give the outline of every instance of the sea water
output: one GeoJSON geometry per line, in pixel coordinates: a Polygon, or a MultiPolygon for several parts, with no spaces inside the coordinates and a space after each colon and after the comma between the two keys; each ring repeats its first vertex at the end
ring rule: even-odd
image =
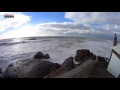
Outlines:
{"type": "Polygon", "coordinates": [[[4,71],[9,64],[12,63],[13,63],[19,60],[24,60],[28,58],[32,58],[35,54],[36,53],[40,51],[44,53],[44,54],[48,53],[50,55],[50,59],[47,60],[49,61],[61,64],[63,63],[65,59],[71,56],[74,57],[76,55],[76,51],[79,49],[88,49],[92,52],[97,55],[102,56],[109,58],[110,58],[111,49],[112,45],[113,45],[111,40],[99,39],[79,38],[81,37],[29,37],[25,38],[21,38],[9,39],[0,40],[0,66],[3,70],[4,71]]]}

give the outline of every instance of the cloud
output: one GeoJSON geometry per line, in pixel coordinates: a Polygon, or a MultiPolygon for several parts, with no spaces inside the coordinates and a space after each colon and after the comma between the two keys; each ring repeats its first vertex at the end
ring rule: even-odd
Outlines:
{"type": "Polygon", "coordinates": [[[6,12],[8,13],[4,12],[0,12],[0,32],[2,32],[10,28],[17,28],[30,21],[31,20],[30,16],[24,15],[23,13],[17,12],[6,12]],[[5,13],[6,14],[14,14],[14,18],[4,18],[5,13]]]}
{"type": "Polygon", "coordinates": [[[14,29],[7,31],[1,35],[0,34],[0,39],[13,38],[25,37],[38,36],[53,36],[58,35],[61,33],[61,29],[59,32],[55,30],[49,28],[45,28],[47,29],[40,27],[42,26],[38,26],[41,24],[38,24],[34,26],[27,24],[19,28],[14,29]]]}
{"type": "Polygon", "coordinates": [[[105,24],[106,23],[111,24],[120,25],[120,12],[66,12],[65,14],[65,18],[72,20],[75,22],[85,24],[105,24]]]}
{"type": "MultiPolygon", "coordinates": [[[[65,18],[72,20],[72,21],[77,23],[79,24],[83,24],[84,26],[88,26],[89,30],[88,28],[89,31],[86,32],[89,33],[100,34],[104,34],[108,35],[106,34],[111,34],[115,33],[120,34],[120,12],[66,12],[65,14],[65,18]]],[[[87,31],[82,31],[85,32],[87,31]]]]}
{"type": "Polygon", "coordinates": [[[27,23],[31,20],[30,16],[25,15],[22,13],[14,13],[15,15],[14,21],[13,19],[1,19],[1,15],[5,13],[0,13],[0,23],[1,21],[0,28],[1,28],[0,30],[1,32],[6,30],[11,27],[14,28],[9,31],[8,31],[0,36],[0,38],[10,38],[21,37],[38,36],[50,36],[61,35],[59,36],[66,35],[72,35],[76,36],[82,35],[86,35],[90,36],[95,35],[93,36],[107,35],[105,36],[109,35],[109,36],[115,33],[119,34],[120,36],[120,13],[118,12],[83,12],[66,12],[65,14],[65,18],[67,18],[71,20],[73,20],[73,22],[64,22],[60,23],[56,22],[43,23],[39,24],[39,23],[33,26],[28,24],[27,23]]]}
{"type": "Polygon", "coordinates": [[[105,35],[113,34],[115,33],[120,34],[119,29],[120,31],[120,26],[114,25],[107,25],[95,26],[93,27],[89,25],[87,26],[83,24],[80,24],[72,22],[56,23],[58,22],[49,22],[51,23],[47,23],[37,24],[33,26],[29,25],[24,25],[23,27],[9,31],[4,34],[1,36],[0,37],[1,38],[6,38],[4,37],[9,38],[22,37],[37,36],[49,36],[62,35],[60,36],[64,35],[68,35],[72,34],[76,35],[81,34],[86,34],[90,35],[91,34],[95,35],[96,33],[96,35],[99,34],[107,34],[105,35]]]}
{"type": "Polygon", "coordinates": [[[8,38],[22,37],[28,36],[35,35],[35,32],[33,31],[34,29],[35,28],[29,25],[25,25],[27,26],[24,26],[18,29],[14,29],[6,32],[0,36],[1,39],[8,38]]]}
{"type": "Polygon", "coordinates": [[[84,27],[82,25],[72,22],[67,22],[59,23],[55,22],[51,22],[49,23],[38,24],[37,26],[42,29],[46,29],[59,30],[70,30],[81,29],[79,28],[83,29],[84,28],[84,29],[89,27],[84,26],[84,27]]]}
{"type": "Polygon", "coordinates": [[[77,22],[62,22],[64,23],[50,22],[52,23],[47,23],[39,24],[36,26],[40,29],[47,29],[56,31],[60,32],[61,31],[65,34],[69,33],[73,33],[86,34],[91,34],[89,33],[94,34],[104,34],[105,33],[106,34],[115,33],[115,32],[119,34],[120,30],[120,24],[119,26],[117,25],[104,24],[96,26],[89,25],[76,23],[77,22]]]}

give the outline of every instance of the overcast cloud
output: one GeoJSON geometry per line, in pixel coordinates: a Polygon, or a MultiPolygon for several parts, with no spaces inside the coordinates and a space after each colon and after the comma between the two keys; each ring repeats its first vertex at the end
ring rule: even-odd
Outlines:
{"type": "Polygon", "coordinates": [[[74,34],[75,36],[79,34],[80,36],[85,34],[92,35],[98,35],[96,34],[103,35],[111,35],[115,33],[118,33],[116,34],[120,35],[120,12],[66,12],[64,18],[66,18],[72,20],[72,22],[64,22],[60,23],[56,22],[52,22],[39,24],[39,23],[33,26],[32,25],[28,25],[28,22],[30,22],[32,18],[30,17],[32,16],[28,16],[22,13],[13,13],[15,14],[15,18],[13,19],[3,19],[1,16],[5,13],[0,13],[0,32],[6,31],[9,28],[13,28],[13,30],[7,32],[0,36],[0,38],[3,38],[8,37],[6,38],[13,37],[23,37],[27,35],[28,36],[44,36],[61,35],[62,37],[62,33],[64,35],[74,34]],[[23,27],[20,26],[24,25],[23,26],[23,27]]]}

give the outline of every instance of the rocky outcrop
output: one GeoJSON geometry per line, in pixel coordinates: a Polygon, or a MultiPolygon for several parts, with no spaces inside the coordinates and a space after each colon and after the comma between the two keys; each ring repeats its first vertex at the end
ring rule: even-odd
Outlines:
{"type": "Polygon", "coordinates": [[[83,49],[81,50],[77,50],[76,53],[75,60],[79,62],[81,64],[87,60],[91,57],[93,57],[93,52],[92,54],[89,50],[83,49]]]}
{"type": "Polygon", "coordinates": [[[9,65],[5,71],[2,76],[2,78],[18,78],[18,73],[16,69],[13,64],[11,65],[9,65]]]}
{"type": "Polygon", "coordinates": [[[44,59],[44,54],[41,52],[37,52],[34,57],[36,59],[44,59]]]}
{"type": "Polygon", "coordinates": [[[49,54],[44,55],[42,52],[37,52],[34,57],[36,59],[49,59],[50,58],[49,54]]]}
{"type": "Polygon", "coordinates": [[[22,60],[15,63],[16,64],[12,66],[10,65],[8,66],[3,75],[2,78],[42,78],[47,75],[51,72],[55,70],[61,66],[62,65],[60,65],[56,63],[48,62],[50,61],[40,60],[29,59],[25,60],[22,60]]]}
{"type": "MultiPolygon", "coordinates": [[[[42,52],[39,52],[35,54],[34,58],[29,58],[31,59],[17,61],[16,63],[8,65],[7,69],[2,73],[2,69],[0,67],[0,73],[2,76],[2,78],[53,78],[65,73],[77,67],[83,63],[88,60],[96,60],[97,55],[93,55],[93,53],[88,50],[84,49],[80,50],[77,50],[76,52],[75,61],[79,62],[78,64],[74,64],[73,59],[73,57],[70,57],[65,60],[62,64],[62,65],[44,60],[42,59],[48,59],[50,58],[49,54],[44,55],[42,52]]],[[[108,64],[108,62],[106,60],[110,61],[107,58],[98,56],[98,61],[96,67],[107,68],[108,64]]]]}
{"type": "Polygon", "coordinates": [[[43,78],[53,78],[67,72],[73,69],[74,68],[76,68],[74,66],[73,57],[70,57],[66,59],[61,66],[61,67],[52,72],[43,78]]]}
{"type": "Polygon", "coordinates": [[[49,54],[46,54],[44,57],[44,59],[49,59],[50,58],[49,54]]]}

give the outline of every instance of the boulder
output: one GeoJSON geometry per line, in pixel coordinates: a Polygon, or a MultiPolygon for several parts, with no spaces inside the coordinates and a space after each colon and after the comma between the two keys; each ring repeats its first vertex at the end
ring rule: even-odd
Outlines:
{"type": "Polygon", "coordinates": [[[44,54],[41,52],[37,52],[34,57],[36,59],[44,59],[44,54]]]}
{"type": "Polygon", "coordinates": [[[90,58],[92,55],[93,57],[93,52],[92,54],[89,50],[83,49],[81,50],[77,50],[76,53],[75,60],[79,62],[83,62],[90,58]]]}
{"type": "Polygon", "coordinates": [[[67,58],[62,64],[61,67],[52,72],[43,78],[53,78],[67,72],[73,69],[74,68],[76,68],[74,66],[73,57],[71,57],[67,58]]]}
{"type": "Polygon", "coordinates": [[[14,65],[13,63],[8,65],[10,66],[10,67],[14,65]]]}
{"type": "Polygon", "coordinates": [[[15,63],[15,66],[8,66],[3,75],[2,78],[42,78],[47,75],[51,72],[55,70],[61,66],[62,65],[56,64],[58,63],[53,63],[48,61],[42,60],[34,60],[33,58],[31,59],[30,59],[18,61],[15,63]]]}
{"type": "Polygon", "coordinates": [[[44,59],[49,59],[50,58],[49,54],[46,54],[44,57],[44,59]]]}
{"type": "Polygon", "coordinates": [[[2,69],[0,67],[0,74],[2,74],[2,69]]]}
{"type": "Polygon", "coordinates": [[[8,65],[7,69],[5,70],[2,76],[2,78],[18,78],[18,73],[16,69],[17,68],[14,68],[13,63],[11,67],[11,65],[12,64],[8,65]]]}

